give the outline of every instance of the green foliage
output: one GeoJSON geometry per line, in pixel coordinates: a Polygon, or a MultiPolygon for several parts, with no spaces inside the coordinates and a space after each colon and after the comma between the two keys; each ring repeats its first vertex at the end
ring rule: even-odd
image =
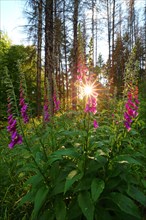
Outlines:
{"type": "Polygon", "coordinates": [[[36,98],[35,99],[36,89],[36,50],[33,46],[29,46],[25,47],[22,45],[12,45],[12,47],[8,41],[6,36],[5,36],[0,39],[0,55],[1,53],[0,60],[0,105],[1,119],[5,120],[6,118],[6,106],[7,102],[6,97],[6,88],[4,72],[5,71],[5,67],[7,67],[9,75],[12,81],[17,100],[19,100],[19,93],[20,75],[23,73],[25,77],[27,85],[28,91],[28,97],[31,102],[30,102],[32,110],[34,110],[36,106],[35,102],[36,98]]]}
{"type": "MultiPolygon", "coordinates": [[[[39,138],[35,133],[33,125],[28,125],[25,133],[28,145],[16,146],[9,154],[9,158],[13,158],[14,153],[15,159],[11,160],[12,166],[8,165],[9,173],[15,177],[17,181],[14,185],[15,189],[19,188],[17,197],[14,197],[21,217],[16,219],[21,219],[29,212],[32,220],[39,219],[65,220],[70,219],[85,219],[92,220],[118,219],[122,220],[126,219],[141,219],[146,202],[144,179],[143,174],[145,170],[144,165],[146,160],[145,149],[138,131],[133,128],[128,134],[121,124],[112,123],[106,117],[98,129],[94,129],[92,123],[92,115],[90,119],[89,128],[86,125],[83,115],[74,112],[74,124],[72,118],[68,112],[59,117],[55,117],[52,123],[48,124],[46,128],[42,129],[42,125],[38,123],[37,128],[39,138]],[[18,206],[17,201],[20,201],[18,206]]],[[[7,203],[3,206],[3,210],[7,206],[7,213],[10,213],[11,207],[7,203]]],[[[9,190],[8,186],[9,182],[3,172],[2,176],[6,178],[5,189],[9,190]]],[[[7,195],[2,195],[4,202],[7,195]]],[[[1,168],[7,163],[4,161],[1,168]]],[[[14,210],[13,215],[17,216],[14,210]]],[[[6,161],[10,163],[7,157],[6,161]]],[[[10,196],[9,191],[7,196],[10,196]]],[[[9,186],[11,187],[12,183],[9,186]]]]}
{"type": "MultiPolygon", "coordinates": [[[[23,144],[17,146],[12,150],[8,150],[6,147],[9,141],[5,129],[1,130],[0,135],[0,140],[2,160],[0,162],[0,174],[2,178],[0,197],[2,205],[0,208],[1,215],[1,219],[6,220],[10,219],[51,220],[117,220],[140,220],[144,217],[144,213],[146,206],[146,196],[145,171],[146,153],[145,141],[141,134],[145,128],[145,123],[142,112],[133,122],[131,130],[128,133],[123,124],[123,111],[124,105],[123,100],[118,101],[115,99],[109,100],[108,107],[99,112],[94,116],[90,113],[83,112],[82,107],[76,112],[72,111],[63,113],[58,116],[54,116],[51,121],[44,126],[41,121],[31,118],[30,122],[25,125],[21,124],[23,139],[23,144]],[[96,130],[93,126],[93,122],[94,118],[98,121],[99,126],[96,130]]],[[[7,75],[7,85],[12,93],[12,86],[10,78],[7,75]]],[[[144,109],[143,105],[140,109],[144,109]]]]}

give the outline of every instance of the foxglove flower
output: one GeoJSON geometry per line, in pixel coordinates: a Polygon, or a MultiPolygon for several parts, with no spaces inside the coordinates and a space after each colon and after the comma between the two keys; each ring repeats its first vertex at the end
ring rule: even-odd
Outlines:
{"type": "Polygon", "coordinates": [[[11,112],[11,105],[9,102],[8,107],[8,112],[7,110],[8,114],[8,123],[7,130],[11,135],[11,141],[8,146],[9,146],[10,150],[11,149],[17,144],[22,144],[22,136],[18,134],[17,129],[17,122],[15,118],[14,118],[12,113],[11,112]]]}
{"type": "Polygon", "coordinates": [[[131,129],[131,125],[133,121],[133,119],[137,117],[138,115],[138,106],[139,104],[137,90],[138,92],[137,88],[135,91],[128,92],[128,99],[125,105],[125,108],[126,110],[124,114],[124,125],[129,132],[131,129]]]}
{"type": "Polygon", "coordinates": [[[94,119],[93,124],[94,128],[98,128],[99,126],[97,121],[95,120],[94,119]]]}
{"type": "Polygon", "coordinates": [[[50,118],[48,105],[48,101],[47,96],[45,96],[44,101],[43,112],[44,110],[44,122],[49,122],[50,118]]]}
{"type": "Polygon", "coordinates": [[[58,111],[60,108],[60,100],[57,100],[56,94],[55,93],[53,97],[54,103],[54,112],[58,111]]]}
{"type": "Polygon", "coordinates": [[[21,115],[23,119],[24,123],[28,123],[29,122],[29,118],[27,114],[27,110],[28,106],[25,102],[23,91],[22,84],[20,84],[20,99],[19,103],[21,107],[21,111],[20,109],[21,113],[21,115]]]}
{"type": "Polygon", "coordinates": [[[47,122],[49,121],[50,117],[49,113],[48,112],[48,104],[46,100],[45,102],[43,110],[44,108],[44,121],[47,122]]]}
{"type": "Polygon", "coordinates": [[[13,149],[12,148],[17,144],[22,144],[22,136],[18,134],[16,130],[12,133],[11,139],[11,143],[10,141],[9,148],[13,149]]]}
{"type": "Polygon", "coordinates": [[[90,112],[94,114],[96,114],[97,110],[96,106],[97,108],[97,101],[95,97],[88,97],[88,101],[85,108],[85,112],[90,112]]]}

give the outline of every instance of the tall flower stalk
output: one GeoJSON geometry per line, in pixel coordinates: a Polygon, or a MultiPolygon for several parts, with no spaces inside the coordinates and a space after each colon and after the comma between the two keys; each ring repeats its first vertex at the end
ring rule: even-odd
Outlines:
{"type": "Polygon", "coordinates": [[[50,118],[48,106],[48,101],[46,97],[45,97],[43,109],[44,111],[44,120],[45,122],[49,122],[50,120],[50,118]]]}
{"type": "Polygon", "coordinates": [[[56,95],[55,93],[53,97],[54,105],[54,112],[57,112],[60,108],[60,100],[58,100],[56,95]]]}
{"type": "Polygon", "coordinates": [[[7,131],[10,133],[11,137],[11,141],[8,146],[9,146],[10,150],[11,149],[17,144],[22,144],[22,136],[18,134],[17,127],[17,120],[15,119],[13,114],[11,110],[10,98],[8,98],[8,122],[7,131]]]}
{"type": "Polygon", "coordinates": [[[20,81],[20,102],[19,103],[21,107],[21,116],[24,122],[24,123],[28,123],[29,122],[29,118],[27,114],[27,110],[28,106],[25,102],[24,95],[23,86],[22,88],[22,84],[20,81]]]}
{"type": "Polygon", "coordinates": [[[126,111],[124,113],[124,124],[127,130],[129,131],[131,130],[131,126],[134,119],[135,118],[138,116],[138,107],[139,103],[138,96],[138,87],[136,87],[138,86],[134,87],[134,89],[130,89],[132,90],[128,92],[128,98],[126,103],[125,106],[126,111]]]}

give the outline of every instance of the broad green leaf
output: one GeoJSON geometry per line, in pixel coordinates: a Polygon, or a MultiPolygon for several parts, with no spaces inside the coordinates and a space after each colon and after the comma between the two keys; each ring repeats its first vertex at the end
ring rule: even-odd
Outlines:
{"type": "Polygon", "coordinates": [[[79,171],[75,170],[72,170],[68,175],[66,179],[64,191],[64,195],[66,193],[73,184],[76,180],[77,181],[82,178],[83,174],[77,172],[79,171]]]}
{"type": "Polygon", "coordinates": [[[64,156],[69,157],[78,158],[79,157],[79,153],[75,151],[75,148],[71,148],[67,149],[64,149],[58,150],[52,153],[49,157],[49,163],[50,165],[57,160],[63,159],[64,156]]]}
{"type": "Polygon", "coordinates": [[[94,205],[91,199],[90,193],[86,191],[81,192],[78,196],[78,203],[84,215],[87,219],[88,220],[93,220],[94,218],[94,205]]]}
{"type": "Polygon", "coordinates": [[[66,218],[66,206],[64,200],[63,202],[63,198],[59,197],[57,197],[55,201],[55,211],[56,219],[59,220],[65,220],[66,218]]]}
{"type": "Polygon", "coordinates": [[[103,180],[94,178],[91,184],[91,193],[93,201],[96,202],[98,199],[100,195],[103,191],[105,186],[105,184],[103,180]]]}
{"type": "MultiPolygon", "coordinates": [[[[96,211],[95,214],[95,219],[98,220],[113,220],[112,216],[110,215],[110,211],[104,208],[105,207],[96,206],[97,213],[96,211]]],[[[119,220],[118,218],[117,220],[119,220]]]]}
{"type": "Polygon", "coordinates": [[[31,191],[29,192],[24,196],[23,197],[19,203],[18,207],[19,206],[20,206],[27,202],[33,202],[35,197],[34,198],[34,193],[31,191]]]}
{"type": "Polygon", "coordinates": [[[40,174],[36,174],[38,175],[31,176],[25,183],[25,185],[31,184],[32,186],[33,184],[33,187],[38,185],[43,179],[42,175],[40,174]]]}
{"type": "Polygon", "coordinates": [[[54,212],[51,210],[45,210],[41,216],[39,216],[38,220],[54,220],[55,218],[54,212]]]}
{"type": "Polygon", "coordinates": [[[36,220],[37,218],[37,216],[42,206],[46,200],[49,190],[50,189],[46,188],[46,186],[42,186],[41,189],[40,187],[36,194],[34,204],[34,209],[32,215],[32,220],[36,220]]]}
{"type": "Polygon", "coordinates": [[[142,166],[142,164],[138,161],[132,157],[128,155],[121,155],[116,157],[115,157],[113,161],[119,163],[120,163],[123,164],[121,163],[133,164],[142,166]]]}
{"type": "Polygon", "coordinates": [[[137,207],[133,201],[134,200],[132,200],[128,197],[122,194],[117,192],[114,192],[110,194],[109,197],[110,198],[111,198],[114,203],[124,212],[136,217],[139,219],[140,219],[140,215],[138,207],[137,207]]]}
{"type": "Polygon", "coordinates": [[[60,181],[62,182],[57,183],[52,192],[51,191],[51,196],[53,196],[64,192],[64,185],[65,185],[64,181],[60,181]]]}
{"type": "Polygon", "coordinates": [[[137,201],[144,206],[146,206],[146,197],[143,192],[140,191],[140,190],[133,186],[132,188],[131,186],[129,190],[127,190],[128,195],[133,198],[133,199],[137,201]]]}
{"type": "Polygon", "coordinates": [[[90,178],[92,177],[83,177],[77,184],[77,185],[74,190],[76,192],[80,192],[82,190],[88,190],[86,191],[90,190],[91,186],[92,179],[90,178]]]}
{"type": "Polygon", "coordinates": [[[74,219],[74,220],[78,219],[79,216],[82,216],[82,212],[79,206],[77,201],[75,200],[77,199],[73,200],[72,200],[69,205],[68,210],[67,214],[68,212],[68,219],[70,220],[74,219]]]}

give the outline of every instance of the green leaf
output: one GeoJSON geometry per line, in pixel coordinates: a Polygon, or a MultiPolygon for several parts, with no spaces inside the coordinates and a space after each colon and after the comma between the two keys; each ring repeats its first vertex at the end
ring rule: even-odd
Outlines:
{"type": "Polygon", "coordinates": [[[79,206],[77,200],[76,202],[77,197],[76,199],[73,200],[73,198],[71,201],[68,208],[68,218],[66,218],[70,220],[75,219],[73,220],[79,219],[79,216],[82,216],[82,212],[79,206]]]}
{"type": "Polygon", "coordinates": [[[63,202],[63,198],[59,197],[57,197],[55,201],[55,211],[56,219],[59,220],[65,220],[66,218],[66,206],[64,200],[63,202]]]}
{"type": "Polygon", "coordinates": [[[96,202],[98,199],[100,195],[103,191],[105,186],[105,184],[103,180],[94,178],[91,184],[91,193],[93,201],[96,202]]]}
{"type": "Polygon", "coordinates": [[[32,220],[36,220],[37,218],[37,216],[42,206],[46,200],[49,190],[50,189],[46,188],[46,186],[42,186],[41,189],[40,187],[36,194],[34,204],[34,209],[32,215],[32,220]]]}
{"type": "Polygon", "coordinates": [[[34,186],[32,187],[36,187],[41,181],[42,183],[43,178],[41,174],[37,174],[37,175],[32,176],[25,182],[25,186],[26,185],[30,184],[34,186]]]}
{"type": "Polygon", "coordinates": [[[144,206],[146,206],[146,197],[143,192],[142,192],[135,187],[133,185],[132,188],[131,186],[129,190],[127,190],[128,195],[132,198],[137,201],[144,206]]]}
{"type": "Polygon", "coordinates": [[[110,194],[109,197],[110,198],[111,198],[114,203],[124,212],[136,217],[139,219],[140,219],[140,215],[139,210],[138,208],[132,200],[128,197],[120,193],[114,192],[110,194]]]}
{"type": "Polygon", "coordinates": [[[79,157],[79,153],[77,152],[76,152],[75,148],[71,148],[67,149],[64,149],[58,150],[52,153],[49,157],[49,163],[50,165],[57,160],[60,160],[64,158],[62,157],[70,157],[77,158],[79,157]]]}
{"type": "Polygon", "coordinates": [[[86,191],[81,192],[78,196],[78,203],[84,215],[87,219],[88,220],[93,220],[94,218],[94,207],[93,203],[91,199],[90,193],[86,191]]]}
{"type": "Polygon", "coordinates": [[[29,202],[33,202],[35,197],[34,196],[34,192],[31,191],[29,192],[25,195],[23,197],[19,203],[18,207],[23,205],[24,203],[29,202]]]}
{"type": "Polygon", "coordinates": [[[41,216],[40,215],[38,220],[54,220],[55,216],[54,217],[54,212],[51,210],[45,210],[41,216]]]}
{"type": "Polygon", "coordinates": [[[64,191],[64,195],[66,193],[73,184],[76,180],[77,181],[82,178],[83,174],[77,172],[79,171],[75,170],[72,170],[68,175],[66,179],[64,191]]]}
{"type": "MultiPolygon", "coordinates": [[[[109,210],[106,210],[104,207],[96,206],[96,210],[98,210],[98,212],[95,212],[95,219],[100,220],[113,220],[113,219],[110,214],[109,210]]],[[[119,220],[118,218],[117,220],[119,220]]]]}
{"type": "Polygon", "coordinates": [[[114,162],[121,163],[119,164],[123,163],[132,164],[143,166],[142,165],[139,161],[136,160],[132,157],[128,155],[122,155],[115,157],[113,161],[114,162]]]}

